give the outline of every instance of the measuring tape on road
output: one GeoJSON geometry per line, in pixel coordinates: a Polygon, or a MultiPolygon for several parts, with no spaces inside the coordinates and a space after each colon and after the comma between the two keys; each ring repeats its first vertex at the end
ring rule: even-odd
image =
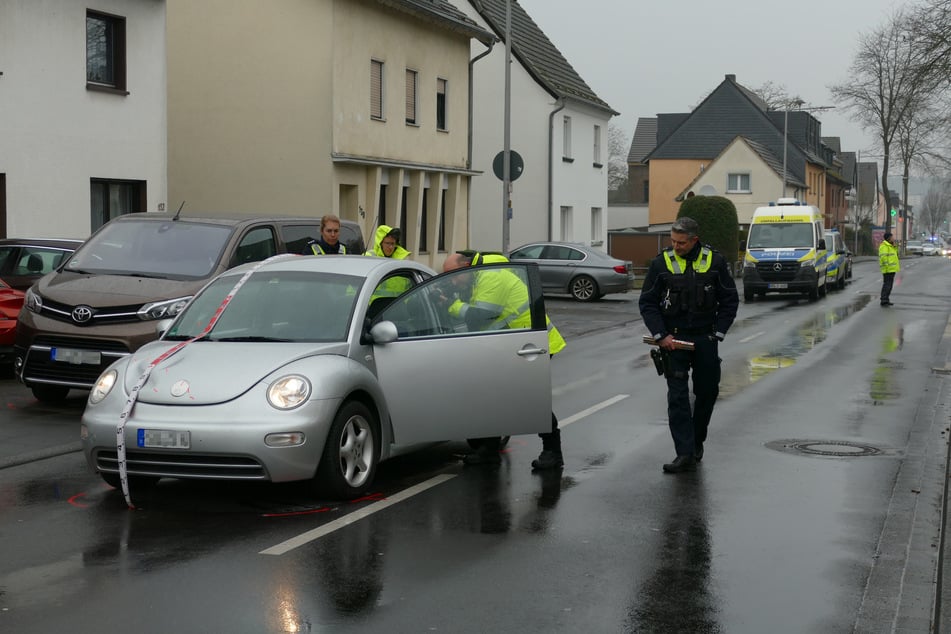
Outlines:
{"type": "Polygon", "coordinates": [[[234,296],[252,274],[265,264],[274,261],[291,257],[299,257],[295,254],[279,254],[257,263],[243,275],[226,296],[202,331],[197,336],[177,344],[157,357],[149,363],[131,390],[125,405],[120,415],[116,430],[117,456],[121,489],[129,509],[135,509],[131,499],[128,481],[127,461],[124,431],[129,416],[137,400],[138,395],[141,389],[147,381],[153,369],[158,365],[176,354],[188,345],[206,336],[213,328],[234,296]]]}

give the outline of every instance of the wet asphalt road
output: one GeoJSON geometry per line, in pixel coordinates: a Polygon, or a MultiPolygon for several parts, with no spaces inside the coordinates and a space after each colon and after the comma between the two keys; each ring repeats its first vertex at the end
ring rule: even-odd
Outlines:
{"type": "MultiPolygon", "coordinates": [[[[151,493],[137,492],[138,511],[127,511],[119,495],[88,472],[79,453],[69,453],[0,469],[0,632],[432,632],[929,632],[937,563],[949,416],[946,330],[951,303],[951,262],[932,258],[907,263],[892,298],[898,306],[884,310],[874,303],[880,279],[873,262],[858,264],[855,281],[817,304],[777,298],[744,306],[721,352],[725,377],[704,460],[696,474],[664,476],[659,465],[672,457],[662,383],[648,363],[634,293],[585,306],[552,297],[547,309],[570,345],[552,364],[554,407],[562,420],[566,465],[560,474],[532,474],[528,465],[541,446],[535,437],[515,437],[499,468],[463,468],[457,461],[465,443],[449,443],[383,464],[374,496],[351,504],[317,499],[302,485],[258,486],[165,482],[151,493]],[[289,543],[314,530],[326,531],[312,539],[289,543]]],[[[22,387],[0,378],[5,415],[0,427],[4,456],[73,442],[82,395],[63,410],[39,406],[22,387]]]]}

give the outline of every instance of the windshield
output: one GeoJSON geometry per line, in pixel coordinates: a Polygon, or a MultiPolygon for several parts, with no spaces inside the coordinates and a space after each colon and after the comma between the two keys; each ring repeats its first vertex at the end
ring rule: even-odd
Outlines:
{"type": "Polygon", "coordinates": [[[233,231],[233,227],[182,221],[143,221],[114,222],[107,225],[80,247],[66,265],[66,271],[168,278],[206,278],[212,273],[233,231]]]}
{"type": "Polygon", "coordinates": [[[748,242],[748,248],[813,248],[813,224],[804,222],[788,223],[779,222],[766,224],[755,224],[751,226],[748,242]]]}
{"type": "MultiPolygon", "coordinates": [[[[217,341],[337,342],[346,340],[357,296],[364,278],[343,275],[295,271],[268,271],[254,273],[232,298],[206,339],[217,341]]],[[[198,336],[205,328],[228,294],[240,279],[240,275],[224,275],[208,285],[183,311],[163,338],[167,340],[183,340],[198,336]]]]}

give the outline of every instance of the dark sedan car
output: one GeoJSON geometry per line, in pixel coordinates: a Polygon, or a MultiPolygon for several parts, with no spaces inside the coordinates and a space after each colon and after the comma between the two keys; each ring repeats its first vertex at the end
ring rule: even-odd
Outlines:
{"type": "Polygon", "coordinates": [[[54,269],[82,244],[82,240],[66,239],[9,239],[0,239],[0,278],[13,288],[25,291],[37,280],[54,269]]]}
{"type": "Polygon", "coordinates": [[[577,301],[592,301],[610,293],[626,293],[634,287],[633,262],[617,259],[603,252],[577,243],[557,242],[538,242],[521,246],[511,251],[509,259],[513,261],[537,263],[540,270],[544,291],[550,293],[570,293],[577,301]]]}

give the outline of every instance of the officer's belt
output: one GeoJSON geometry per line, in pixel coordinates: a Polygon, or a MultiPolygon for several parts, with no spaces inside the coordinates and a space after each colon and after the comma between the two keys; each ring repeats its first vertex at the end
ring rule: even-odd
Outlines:
{"type": "Polygon", "coordinates": [[[673,328],[672,333],[675,334],[696,335],[703,334],[713,334],[713,326],[690,328],[673,328]]]}

